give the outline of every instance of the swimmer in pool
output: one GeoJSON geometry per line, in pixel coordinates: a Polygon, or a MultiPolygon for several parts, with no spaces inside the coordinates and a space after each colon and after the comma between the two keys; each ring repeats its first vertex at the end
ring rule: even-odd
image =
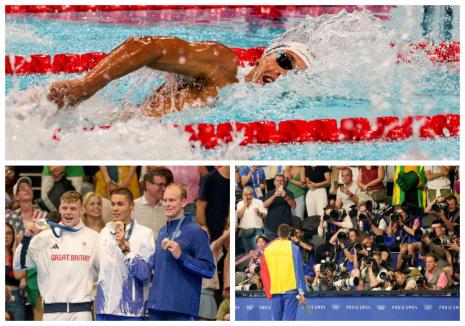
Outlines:
{"type": "MultiPolygon", "coordinates": [[[[185,107],[206,106],[213,101],[224,86],[238,82],[237,73],[239,62],[233,50],[222,44],[213,42],[200,42],[192,43],[173,37],[145,37],[131,37],[112,51],[82,78],[54,82],[50,87],[48,99],[57,104],[59,108],[76,105],[80,102],[89,98],[112,81],[144,67],[188,77],[182,79],[173,86],[167,82],[158,88],[151,97],[141,104],[144,116],[159,117],[171,112],[180,111],[185,107]]],[[[294,69],[307,69],[315,59],[308,47],[301,43],[293,42],[274,43],[267,48],[255,67],[245,77],[246,82],[258,83],[263,85],[274,81],[280,76],[294,69]]]]}

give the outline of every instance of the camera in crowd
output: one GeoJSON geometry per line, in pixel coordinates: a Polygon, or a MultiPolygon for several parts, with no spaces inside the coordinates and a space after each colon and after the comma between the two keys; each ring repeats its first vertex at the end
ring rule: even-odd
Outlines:
{"type": "Polygon", "coordinates": [[[345,230],[343,230],[337,234],[337,239],[340,243],[344,243],[347,242],[348,238],[348,232],[345,230]]]}
{"type": "Polygon", "coordinates": [[[296,228],[292,228],[290,229],[289,238],[296,237],[301,241],[306,243],[309,244],[312,242],[312,237],[313,239],[314,234],[315,233],[310,230],[306,229],[299,229],[301,230],[300,235],[297,235],[296,230],[296,228]]]}
{"type": "Polygon", "coordinates": [[[337,289],[350,290],[350,288],[359,285],[359,278],[355,277],[351,277],[349,273],[346,268],[330,260],[330,256],[327,256],[326,259],[322,260],[320,265],[319,288],[321,290],[333,290],[337,289]]]}
{"type": "Polygon", "coordinates": [[[343,209],[333,209],[328,213],[330,214],[326,214],[323,216],[323,220],[326,222],[334,221],[337,222],[342,222],[343,220],[347,215],[346,211],[343,209]]]}
{"type": "Polygon", "coordinates": [[[247,280],[235,286],[235,290],[238,291],[251,291],[258,290],[258,289],[257,285],[253,283],[249,280],[247,280]]]}
{"type": "Polygon", "coordinates": [[[345,288],[347,289],[356,286],[358,286],[360,281],[358,277],[348,277],[344,278],[341,278],[337,280],[332,282],[332,285],[337,288],[345,288]]]}
{"type": "Polygon", "coordinates": [[[448,207],[448,206],[447,202],[443,201],[445,202],[439,202],[432,205],[431,210],[437,214],[442,210],[443,211],[447,211],[448,207]]]}
{"type": "Polygon", "coordinates": [[[428,237],[434,244],[442,246],[446,246],[450,244],[451,242],[449,238],[447,237],[437,237],[432,228],[420,228],[416,230],[415,231],[414,235],[417,240],[421,241],[424,237],[428,237]]]}

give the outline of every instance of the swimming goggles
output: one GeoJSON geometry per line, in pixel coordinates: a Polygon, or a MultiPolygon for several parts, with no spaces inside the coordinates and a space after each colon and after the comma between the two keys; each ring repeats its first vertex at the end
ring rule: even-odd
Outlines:
{"type": "Polygon", "coordinates": [[[294,69],[293,63],[292,59],[287,53],[279,51],[276,51],[276,61],[277,63],[281,68],[286,70],[290,70],[294,69]]]}

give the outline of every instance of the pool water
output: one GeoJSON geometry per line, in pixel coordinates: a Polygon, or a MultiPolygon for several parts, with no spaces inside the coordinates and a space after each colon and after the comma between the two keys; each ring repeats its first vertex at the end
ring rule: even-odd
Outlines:
{"type": "MultiPolygon", "coordinates": [[[[245,11],[235,16],[233,9],[225,9],[220,16],[213,15],[211,10],[197,10],[194,19],[187,10],[151,11],[6,15],[6,54],[14,55],[99,52],[108,52],[129,37],[136,35],[172,35],[191,41],[214,40],[232,47],[248,48],[265,46],[285,33],[297,34],[306,29],[297,37],[309,37],[309,42],[317,57],[317,64],[307,72],[292,72],[265,86],[239,83],[224,88],[211,108],[195,108],[167,115],[162,121],[138,118],[125,122],[114,122],[123,107],[137,110],[137,105],[165,80],[165,74],[144,69],[113,82],[90,99],[76,107],[56,113],[56,109],[45,97],[47,86],[52,80],[74,78],[77,74],[6,76],[6,138],[8,159],[224,159],[365,159],[459,159],[459,138],[428,140],[414,139],[398,142],[353,143],[257,146],[239,147],[240,139],[226,146],[210,151],[188,143],[187,135],[172,127],[173,123],[180,125],[203,122],[218,123],[229,121],[247,122],[261,120],[279,121],[293,119],[341,118],[357,116],[371,118],[382,116],[432,115],[443,113],[459,113],[459,64],[434,64],[421,52],[412,57],[412,63],[396,63],[399,49],[386,46],[391,42],[401,45],[424,40],[421,28],[421,6],[392,8],[389,20],[379,20],[367,12],[344,13],[314,17],[293,16],[277,21],[253,18],[245,11]],[[81,128],[110,123],[114,126],[109,131],[83,132],[81,128]],[[59,142],[52,140],[51,134],[59,127],[64,128],[59,142]]],[[[452,30],[453,40],[459,40],[458,11],[456,7],[452,30]]],[[[250,68],[240,68],[239,77],[244,76],[250,68]]]]}

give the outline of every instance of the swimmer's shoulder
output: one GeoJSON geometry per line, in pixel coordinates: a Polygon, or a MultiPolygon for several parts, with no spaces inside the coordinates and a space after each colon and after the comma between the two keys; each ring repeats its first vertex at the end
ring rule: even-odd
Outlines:
{"type": "Polygon", "coordinates": [[[209,41],[203,41],[195,43],[200,51],[205,51],[205,60],[208,60],[210,65],[212,66],[216,76],[215,80],[219,84],[225,85],[237,82],[237,73],[239,65],[239,60],[233,50],[233,49],[221,43],[209,41]]]}

